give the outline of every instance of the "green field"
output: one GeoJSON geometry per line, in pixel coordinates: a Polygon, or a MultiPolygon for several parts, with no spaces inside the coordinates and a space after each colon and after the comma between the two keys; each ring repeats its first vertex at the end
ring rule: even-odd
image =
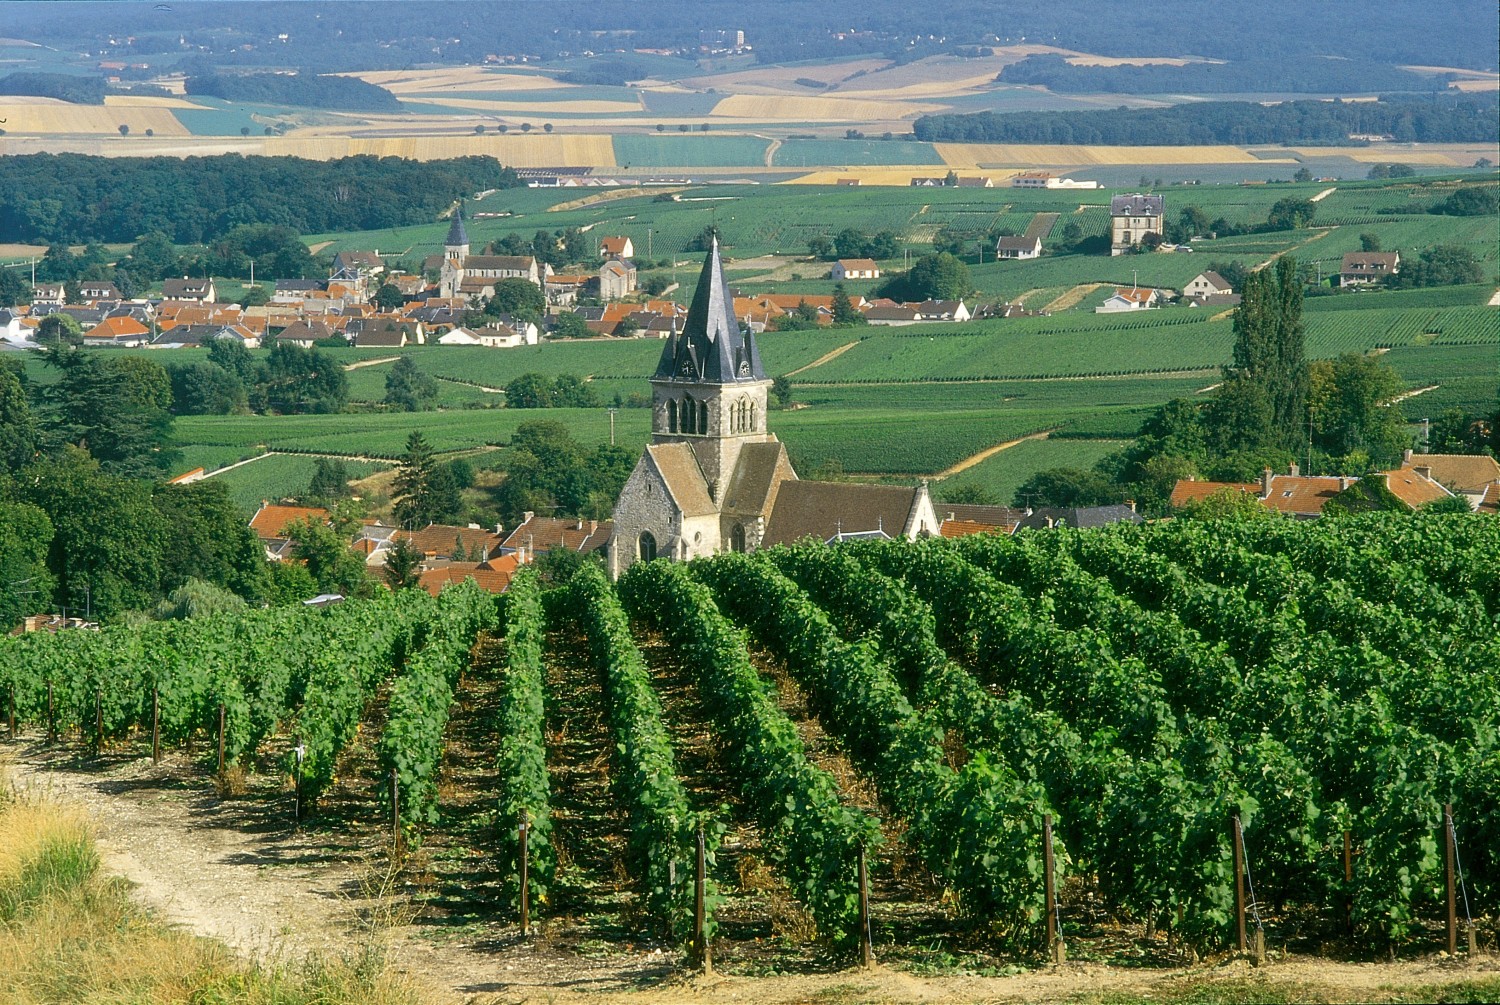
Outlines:
{"type": "Polygon", "coordinates": [[[842,164],[859,165],[939,165],[944,163],[931,144],[911,141],[862,139],[854,140],[806,140],[793,139],[784,141],[774,154],[772,164],[776,167],[817,167],[842,164]]]}
{"type": "MultiPolygon", "coordinates": [[[[316,461],[314,457],[273,454],[215,476],[212,480],[225,483],[232,499],[248,513],[254,513],[263,500],[274,502],[286,497],[294,497],[305,491],[314,474],[316,461]]],[[[362,478],[377,471],[386,469],[390,465],[356,462],[345,462],[352,479],[362,478]]]]}
{"type": "Polygon", "coordinates": [[[763,167],[769,140],[748,136],[685,135],[677,133],[646,134],[620,133],[613,138],[616,162],[623,167],[637,168],[728,167],[763,167]]]}

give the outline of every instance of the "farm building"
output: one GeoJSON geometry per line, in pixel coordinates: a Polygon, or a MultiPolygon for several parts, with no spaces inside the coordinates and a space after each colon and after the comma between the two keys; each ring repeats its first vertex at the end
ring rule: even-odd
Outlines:
{"type": "Polygon", "coordinates": [[[1100,187],[1098,181],[1077,181],[1070,178],[1060,177],[1051,172],[1043,171],[1023,172],[1012,177],[1010,187],[1030,189],[1096,189],[1100,187]]]}

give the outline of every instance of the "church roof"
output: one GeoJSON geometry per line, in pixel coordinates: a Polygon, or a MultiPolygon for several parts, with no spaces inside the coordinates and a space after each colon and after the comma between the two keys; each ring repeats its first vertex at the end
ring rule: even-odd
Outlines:
{"type": "Polygon", "coordinates": [[[720,384],[765,380],[766,376],[753,335],[742,333],[733,310],[733,299],[724,276],[716,237],[701,271],[694,297],[680,334],[667,338],[654,379],[720,384]]]}
{"type": "Polygon", "coordinates": [[[762,543],[765,547],[793,543],[808,536],[825,542],[836,537],[880,532],[891,539],[902,536],[919,500],[920,489],[909,487],[809,481],[787,481],[780,485],[762,543]]]}
{"type": "Polygon", "coordinates": [[[469,242],[462,216],[462,206],[460,205],[454,212],[447,237],[445,241],[445,247],[467,246],[469,242]]]}
{"type": "Polygon", "coordinates": [[[784,447],[778,440],[764,443],[747,443],[742,446],[727,490],[724,495],[724,513],[769,516],[779,487],[786,480],[796,480],[784,447]]]}
{"type": "Polygon", "coordinates": [[[686,517],[709,515],[717,512],[701,468],[690,446],[685,443],[648,444],[646,450],[656,467],[682,515],[686,517]]]}

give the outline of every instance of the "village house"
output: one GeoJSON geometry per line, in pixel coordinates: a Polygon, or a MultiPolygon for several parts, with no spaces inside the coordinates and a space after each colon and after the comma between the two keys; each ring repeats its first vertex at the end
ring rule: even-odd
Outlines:
{"type": "Polygon", "coordinates": [[[436,339],[438,344],[451,346],[466,345],[493,348],[513,348],[525,345],[537,345],[539,338],[539,328],[534,322],[503,314],[486,325],[473,328],[456,327],[436,339]]]}
{"type": "Polygon", "coordinates": [[[631,238],[624,236],[613,236],[602,238],[599,245],[599,253],[602,258],[620,258],[629,259],[634,257],[635,249],[631,238]]]}
{"type": "Polygon", "coordinates": [[[1399,272],[1400,258],[1399,252],[1350,252],[1343,255],[1340,272],[1340,287],[1376,284],[1382,281],[1388,276],[1399,272]]]}
{"type": "Polygon", "coordinates": [[[148,344],[153,336],[150,329],[133,318],[126,317],[107,317],[83,333],[83,345],[90,346],[137,347],[148,344]]]}
{"type": "Polygon", "coordinates": [[[1402,467],[1410,467],[1419,472],[1425,471],[1427,475],[1456,494],[1465,497],[1472,509],[1478,509],[1481,503],[1500,483],[1500,462],[1488,455],[1421,454],[1406,450],[1402,467]]]}
{"type": "Polygon", "coordinates": [[[521,554],[528,562],[534,557],[556,550],[570,551],[585,555],[594,553],[608,547],[614,525],[609,521],[586,520],[581,518],[539,517],[530,511],[526,511],[521,522],[505,538],[501,546],[501,554],[521,554]]]}
{"type": "Polygon", "coordinates": [[[103,300],[118,301],[122,300],[122,295],[113,282],[96,280],[80,280],[78,284],[78,293],[80,298],[86,301],[98,301],[103,300]]]}
{"type": "Polygon", "coordinates": [[[1140,524],[1145,521],[1136,511],[1133,504],[1113,504],[1093,507],[1039,507],[1027,512],[1017,525],[1016,530],[1039,530],[1063,528],[1088,529],[1120,522],[1140,524]]]}
{"type": "Polygon", "coordinates": [[[934,503],[935,510],[940,518],[940,536],[947,538],[956,538],[978,533],[1005,535],[1013,533],[1027,515],[1026,511],[1005,506],[934,503]]]}
{"type": "Polygon", "coordinates": [[[255,532],[265,551],[266,558],[271,561],[280,561],[291,557],[297,542],[289,534],[291,524],[305,520],[328,523],[329,512],[323,508],[276,505],[263,500],[260,507],[251,519],[249,526],[255,532]]]}
{"type": "Polygon", "coordinates": [[[1101,305],[1095,308],[1095,313],[1106,313],[1155,308],[1159,307],[1162,294],[1157,289],[1132,287],[1132,288],[1117,288],[1115,294],[1106,299],[1101,305]]]}
{"type": "Polygon", "coordinates": [[[316,342],[336,336],[336,332],[323,320],[315,318],[296,321],[276,335],[276,341],[297,345],[303,348],[313,348],[316,342]]]}
{"type": "Polygon", "coordinates": [[[1003,236],[998,238],[995,250],[996,259],[1032,259],[1040,257],[1042,250],[1041,238],[1020,236],[1003,236]]]}
{"type": "Polygon", "coordinates": [[[1224,278],[1214,271],[1206,271],[1198,275],[1184,285],[1181,295],[1185,298],[1189,297],[1198,298],[1233,293],[1232,287],[1224,278]]]}
{"type": "Polygon", "coordinates": [[[344,333],[355,347],[370,348],[402,348],[409,345],[425,344],[424,330],[419,322],[401,321],[388,318],[353,319],[345,326],[344,333]]]}
{"type": "MultiPolygon", "coordinates": [[[[1175,508],[1201,501],[1220,491],[1238,492],[1255,498],[1261,505],[1295,519],[1313,519],[1321,516],[1325,505],[1360,481],[1358,476],[1304,476],[1294,462],[1284,476],[1265,467],[1259,483],[1234,483],[1188,480],[1177,481],[1170,497],[1170,505],[1175,508]]],[[[1430,467],[1406,464],[1399,468],[1366,476],[1380,481],[1398,500],[1413,510],[1453,494],[1432,477],[1430,467]]]]}
{"type": "Polygon", "coordinates": [[[838,281],[857,279],[875,279],[881,277],[881,271],[877,263],[873,259],[864,258],[862,259],[841,259],[835,262],[830,271],[830,276],[833,280],[838,281]]]}
{"type": "Polygon", "coordinates": [[[199,303],[213,303],[217,300],[215,287],[212,279],[196,279],[184,277],[180,279],[167,279],[163,281],[163,300],[188,301],[199,303]]]}
{"type": "Polygon", "coordinates": [[[635,292],[637,287],[637,270],[635,265],[624,257],[610,257],[601,264],[598,275],[599,297],[604,300],[616,300],[621,299],[635,292]]]}
{"type": "Polygon", "coordinates": [[[33,307],[40,305],[63,305],[66,300],[66,289],[64,283],[41,283],[34,286],[32,292],[32,303],[33,307]]]}
{"type": "Polygon", "coordinates": [[[1146,194],[1115,195],[1111,199],[1111,255],[1116,256],[1126,253],[1144,241],[1148,234],[1162,235],[1164,223],[1164,199],[1161,195],[1146,194]]]}

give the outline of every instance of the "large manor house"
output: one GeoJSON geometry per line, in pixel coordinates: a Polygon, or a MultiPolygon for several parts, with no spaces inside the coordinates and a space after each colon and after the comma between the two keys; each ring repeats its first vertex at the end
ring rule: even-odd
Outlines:
{"type": "Polygon", "coordinates": [[[811,537],[826,541],[864,537],[907,538],[938,534],[940,525],[925,483],[914,487],[800,481],[788,458],[786,449],[767,425],[768,379],[753,335],[735,316],[716,241],[706,260],[682,331],[667,338],[652,383],[652,439],[624,487],[616,505],[609,561],[611,574],[617,576],[636,561],[662,557],[683,560],[728,551],[747,551],[811,537]]]}

